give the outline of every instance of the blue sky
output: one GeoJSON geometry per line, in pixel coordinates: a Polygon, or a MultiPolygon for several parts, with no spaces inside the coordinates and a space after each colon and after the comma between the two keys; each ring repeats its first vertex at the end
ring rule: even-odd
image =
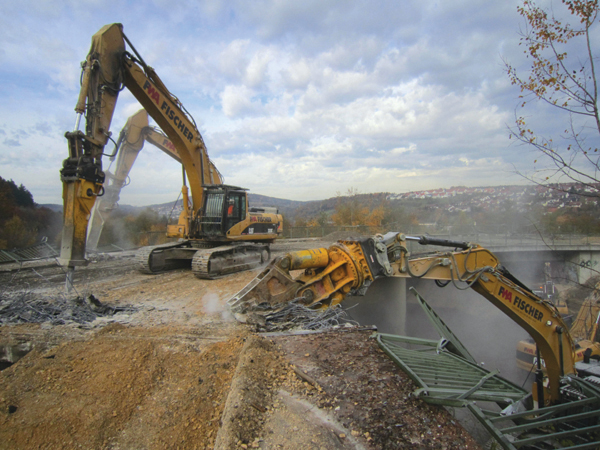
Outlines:
{"type": "MultiPolygon", "coordinates": [[[[507,128],[513,121],[519,93],[506,76],[502,58],[521,68],[528,67],[517,34],[523,26],[515,1],[330,1],[324,0],[190,1],[150,0],[143,2],[104,0],[51,1],[27,0],[0,4],[0,176],[26,185],[38,203],[61,203],[60,166],[68,151],[64,133],[73,129],[81,63],[88,53],[92,35],[107,23],[121,22],[129,39],[196,120],[211,156],[227,183],[245,187],[258,194],[297,200],[325,199],[352,188],[361,192],[403,192],[444,187],[524,184],[525,180],[514,173],[515,166],[524,171],[532,169],[536,154],[509,141],[507,128]]],[[[122,204],[144,205],[177,199],[182,180],[179,165],[147,143],[131,173],[131,183],[121,194],[122,204]]],[[[120,95],[111,130],[116,137],[128,116],[142,108],[126,90],[120,95]]],[[[540,124],[549,123],[545,110],[531,110],[540,124]]]]}

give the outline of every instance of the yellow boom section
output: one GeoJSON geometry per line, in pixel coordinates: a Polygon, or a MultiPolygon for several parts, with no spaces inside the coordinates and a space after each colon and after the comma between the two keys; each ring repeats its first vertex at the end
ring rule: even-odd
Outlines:
{"type": "Polygon", "coordinates": [[[408,237],[400,233],[389,233],[360,240],[342,240],[329,248],[290,253],[273,261],[255,280],[228,302],[232,310],[236,314],[252,313],[268,304],[275,309],[292,300],[299,301],[309,307],[327,307],[339,303],[349,294],[362,294],[375,279],[392,276],[446,281],[461,287],[470,287],[493,304],[529,333],[536,342],[546,364],[549,386],[549,401],[554,402],[559,400],[560,377],[574,373],[574,347],[567,328],[553,304],[536,296],[510,274],[490,251],[474,244],[408,237]],[[412,257],[407,246],[407,240],[420,240],[421,244],[454,247],[452,251],[439,251],[412,257]],[[290,271],[304,269],[301,275],[292,278],[290,271]]]}

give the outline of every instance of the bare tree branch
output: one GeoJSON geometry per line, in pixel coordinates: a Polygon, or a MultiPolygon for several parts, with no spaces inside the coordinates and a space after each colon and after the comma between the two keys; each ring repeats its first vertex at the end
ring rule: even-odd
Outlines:
{"type": "Polygon", "coordinates": [[[559,179],[566,179],[595,189],[589,196],[600,196],[598,189],[600,169],[600,153],[599,148],[587,145],[588,140],[600,138],[600,116],[598,108],[598,88],[594,58],[595,52],[592,36],[598,21],[599,5],[597,0],[561,0],[566,18],[559,19],[539,6],[532,0],[524,0],[518,11],[525,20],[526,28],[521,34],[521,43],[525,48],[524,52],[533,63],[526,77],[520,76],[515,68],[505,60],[505,68],[512,83],[520,88],[523,101],[519,108],[524,108],[533,99],[555,107],[558,113],[565,113],[567,125],[560,135],[562,143],[555,141],[553,137],[540,135],[530,128],[529,119],[515,113],[515,126],[509,129],[510,138],[534,148],[541,156],[539,163],[547,166],[542,169],[535,169],[532,174],[520,174],[536,184],[548,185],[559,179]],[[588,117],[594,119],[594,128],[580,121],[575,122],[574,117],[588,117]]]}

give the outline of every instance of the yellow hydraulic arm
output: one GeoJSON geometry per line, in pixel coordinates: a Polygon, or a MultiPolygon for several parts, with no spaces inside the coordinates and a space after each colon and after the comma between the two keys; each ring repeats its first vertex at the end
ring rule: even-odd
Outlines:
{"type": "Polygon", "coordinates": [[[105,146],[110,138],[110,126],[119,92],[125,87],[130,91],[169,138],[175,147],[186,172],[192,195],[192,215],[197,214],[203,203],[203,184],[210,184],[211,167],[205,145],[196,125],[179,100],[171,94],[152,68],[146,65],[124,34],[122,24],[112,24],[104,27],[93,36],[90,52],[82,64],[83,70],[80,94],[75,109],[77,115],[74,131],[65,133],[69,146],[69,157],[64,161],[60,176],[63,184],[64,222],[61,249],[61,263],[71,268],[85,264],[86,231],[91,211],[97,196],[102,195],[105,174],[102,169],[102,158],[105,146]],[[85,131],[79,130],[81,119],[85,114],[85,131]],[[126,42],[135,55],[126,51],[126,42]]]}
{"type": "Polygon", "coordinates": [[[461,288],[470,287],[483,296],[529,333],[537,344],[546,365],[549,387],[549,401],[554,402],[559,399],[560,377],[575,373],[573,344],[567,328],[555,307],[550,301],[539,298],[510,274],[490,251],[475,244],[434,239],[427,237],[412,237],[399,233],[389,233],[360,240],[342,240],[327,249],[323,248],[290,253],[275,260],[245,288],[228,302],[235,314],[243,314],[281,306],[294,299],[307,306],[324,307],[338,304],[349,294],[363,294],[371,283],[382,277],[408,277],[429,279],[452,283],[461,288]],[[411,256],[406,243],[412,240],[424,245],[451,247],[450,251],[441,251],[411,256]],[[290,275],[290,271],[305,270],[295,278],[290,275]]]}
{"type": "MultiPolygon", "coordinates": [[[[176,148],[169,138],[157,128],[148,126],[149,127],[143,129],[142,135],[146,141],[152,144],[169,156],[175,160],[181,163],[182,161],[176,148]]],[[[207,184],[224,184],[224,179],[222,175],[218,170],[212,161],[209,161],[209,179],[207,180],[207,184]]]]}
{"type": "MultiPolygon", "coordinates": [[[[105,222],[119,200],[120,192],[125,184],[138,155],[147,141],[181,164],[181,159],[175,147],[166,135],[154,127],[149,126],[147,112],[143,109],[129,117],[119,136],[114,154],[110,159],[116,161],[113,173],[106,171],[106,180],[104,184],[104,195],[97,199],[92,210],[91,217],[88,224],[86,250],[93,251],[97,249],[100,236],[105,222]]],[[[183,184],[184,211],[178,225],[173,227],[187,230],[187,224],[189,220],[189,200],[184,172],[183,184]]],[[[210,163],[210,184],[223,184],[223,177],[211,160],[210,163]]],[[[185,238],[187,233],[183,232],[172,237],[185,238]]]]}

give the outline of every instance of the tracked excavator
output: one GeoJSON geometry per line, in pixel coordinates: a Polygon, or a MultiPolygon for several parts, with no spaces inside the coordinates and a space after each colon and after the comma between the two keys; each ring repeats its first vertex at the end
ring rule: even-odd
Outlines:
{"type": "MultiPolygon", "coordinates": [[[[105,223],[119,201],[121,189],[127,185],[130,172],[140,151],[146,142],[150,143],[178,162],[182,162],[174,145],[163,132],[155,127],[149,126],[148,113],[142,109],[130,117],[121,131],[113,152],[109,159],[116,166],[111,173],[110,168],[105,171],[104,195],[97,199],[92,210],[87,232],[86,252],[93,252],[97,250],[100,237],[105,223]]],[[[211,184],[222,184],[225,180],[212,161],[209,161],[210,169],[211,184]]],[[[179,225],[170,229],[167,235],[169,237],[186,238],[179,230],[179,225]]],[[[188,203],[181,214],[179,222],[184,224],[189,215],[189,201],[188,203]]],[[[185,186],[185,171],[183,177],[185,186]]]]}
{"type": "Polygon", "coordinates": [[[545,374],[538,367],[532,395],[539,405],[560,403],[566,380],[576,376],[574,344],[567,327],[556,308],[549,300],[540,298],[510,273],[489,250],[472,243],[439,239],[426,236],[415,237],[396,232],[361,239],[340,241],[330,247],[294,252],[275,259],[241,291],[228,301],[230,309],[239,321],[251,321],[254,316],[260,317],[282,308],[291,301],[312,308],[326,308],[339,304],[349,295],[364,295],[369,286],[379,278],[396,277],[431,279],[441,286],[452,284],[461,289],[472,288],[528,332],[534,340],[546,366],[545,374]],[[413,246],[419,245],[442,247],[447,249],[411,254],[409,243],[413,246]]]}
{"type": "MultiPolygon", "coordinates": [[[[179,100],[167,88],[152,68],[146,64],[124,33],[122,24],[113,24],[102,27],[92,38],[91,49],[82,65],[81,88],[75,109],[76,115],[74,130],[65,134],[68,142],[69,156],[63,163],[61,178],[63,185],[64,220],[60,259],[61,264],[68,268],[67,286],[71,285],[75,267],[87,264],[85,253],[87,226],[95,201],[104,194],[105,174],[102,167],[105,146],[111,137],[110,127],[119,92],[127,88],[141,104],[174,145],[181,160],[189,185],[191,208],[184,211],[173,231],[185,237],[183,241],[146,249],[138,254],[138,261],[144,272],[152,273],[191,264],[193,272],[200,278],[213,278],[254,267],[270,258],[270,245],[282,232],[282,217],[273,211],[249,209],[246,189],[225,184],[212,184],[210,162],[204,141],[193,119],[179,100]],[[80,130],[81,118],[85,116],[85,131],[80,130]]],[[[188,201],[188,187],[183,185],[184,208],[188,201]]]]}

